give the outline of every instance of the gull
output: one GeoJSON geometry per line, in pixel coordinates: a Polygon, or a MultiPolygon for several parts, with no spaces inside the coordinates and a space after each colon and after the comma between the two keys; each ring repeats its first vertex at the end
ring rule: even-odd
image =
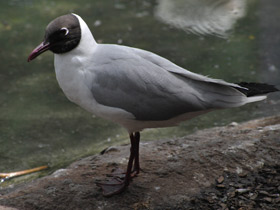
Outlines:
{"type": "Polygon", "coordinates": [[[130,155],[126,171],[123,175],[114,173],[111,180],[96,183],[102,188],[104,196],[111,196],[123,192],[134,177],[140,173],[139,152],[140,131],[146,128],[153,128],[175,126],[181,122],[216,109],[238,107],[248,103],[264,100],[267,93],[278,91],[273,85],[243,82],[238,84],[231,83],[197,74],[180,67],[166,59],[149,51],[125,46],[110,44],[97,44],[89,28],[85,22],[79,15],[71,13],[56,18],[47,25],[43,42],[33,50],[29,56],[28,61],[32,60],[45,51],[49,50],[54,53],[54,64],[56,76],[59,85],[68,99],[96,116],[110,120],[122,126],[128,131],[131,144],[130,155]]]}

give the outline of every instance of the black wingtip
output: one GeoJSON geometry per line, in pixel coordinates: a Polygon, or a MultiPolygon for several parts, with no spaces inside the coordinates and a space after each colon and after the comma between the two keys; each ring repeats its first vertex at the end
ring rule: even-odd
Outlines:
{"type": "Polygon", "coordinates": [[[280,90],[278,89],[273,85],[266,84],[262,83],[255,83],[241,82],[237,84],[240,86],[246,88],[246,89],[239,88],[235,88],[237,89],[241,92],[245,94],[245,95],[249,97],[252,96],[261,95],[273,92],[276,92],[280,90]]]}

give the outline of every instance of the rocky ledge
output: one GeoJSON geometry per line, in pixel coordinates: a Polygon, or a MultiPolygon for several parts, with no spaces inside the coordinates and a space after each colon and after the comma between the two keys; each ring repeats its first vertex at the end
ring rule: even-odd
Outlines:
{"type": "Polygon", "coordinates": [[[109,148],[101,154],[85,158],[75,162],[65,169],[61,169],[48,176],[44,177],[22,186],[0,191],[0,209],[41,210],[68,209],[187,209],[280,209],[280,116],[251,121],[241,124],[233,123],[227,126],[203,130],[182,138],[169,140],[162,140],[140,144],[140,156],[142,171],[132,182],[127,191],[121,194],[108,198],[103,197],[100,188],[95,185],[96,181],[103,179],[105,175],[118,167],[126,168],[129,145],[109,148]]]}

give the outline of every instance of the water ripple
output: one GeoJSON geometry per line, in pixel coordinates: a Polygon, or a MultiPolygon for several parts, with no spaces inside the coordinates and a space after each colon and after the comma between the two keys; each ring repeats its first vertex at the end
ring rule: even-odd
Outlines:
{"type": "Polygon", "coordinates": [[[200,35],[214,35],[225,38],[229,35],[235,24],[237,20],[245,16],[246,10],[247,0],[171,0],[158,0],[158,6],[156,7],[155,14],[156,18],[163,22],[185,31],[200,35]]]}

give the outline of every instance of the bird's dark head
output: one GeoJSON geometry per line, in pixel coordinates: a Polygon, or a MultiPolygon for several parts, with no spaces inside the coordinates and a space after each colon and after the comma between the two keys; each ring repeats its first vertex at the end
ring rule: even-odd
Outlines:
{"type": "Polygon", "coordinates": [[[32,51],[28,58],[28,62],[34,59],[38,56],[44,52],[48,50],[52,51],[54,53],[59,54],[68,52],[77,47],[80,41],[81,37],[81,30],[79,21],[77,17],[73,14],[68,14],[59,17],[50,22],[47,27],[45,33],[44,41],[32,51]]]}

